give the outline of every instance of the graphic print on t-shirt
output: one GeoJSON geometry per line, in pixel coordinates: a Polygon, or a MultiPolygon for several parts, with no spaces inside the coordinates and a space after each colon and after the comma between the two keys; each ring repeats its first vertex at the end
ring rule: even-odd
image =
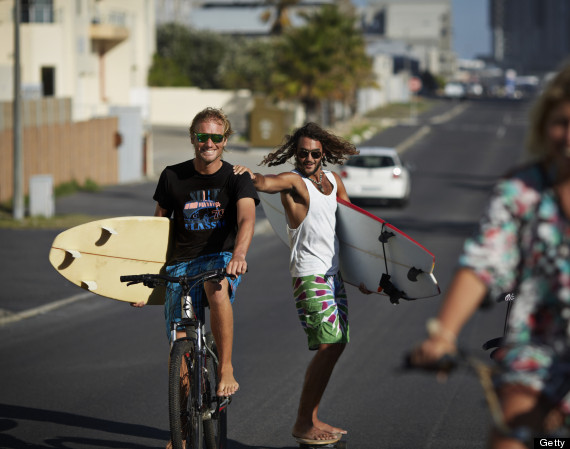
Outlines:
{"type": "Polygon", "coordinates": [[[213,189],[190,192],[190,200],[184,205],[184,218],[185,228],[190,231],[205,230],[209,230],[222,228],[225,224],[225,220],[223,218],[224,212],[219,201],[217,201],[220,189],[213,189]]]}

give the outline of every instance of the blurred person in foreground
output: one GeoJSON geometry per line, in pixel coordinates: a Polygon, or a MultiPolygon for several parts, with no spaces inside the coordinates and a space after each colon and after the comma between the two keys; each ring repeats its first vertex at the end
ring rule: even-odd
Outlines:
{"type": "MultiPolygon", "coordinates": [[[[509,314],[508,331],[502,346],[495,357],[502,369],[496,387],[507,426],[512,429],[526,428],[535,434],[557,428],[570,413],[570,98],[570,65],[566,65],[548,85],[534,106],[528,141],[529,150],[536,156],[534,161],[513,171],[496,185],[477,234],[465,242],[464,251],[459,261],[459,268],[452,281],[437,318],[427,322],[429,337],[412,351],[411,362],[415,365],[430,365],[445,355],[456,353],[456,339],[462,328],[488,293],[495,299],[502,292],[515,292],[516,299],[509,314]]],[[[493,428],[490,438],[490,447],[494,449],[523,449],[524,443],[493,428]]]]}
{"type": "MultiPolygon", "coordinates": [[[[307,369],[302,389],[297,418],[292,433],[299,443],[312,444],[324,444],[337,442],[346,430],[324,423],[318,417],[319,404],[335,366],[349,340],[348,307],[344,283],[339,271],[339,245],[335,229],[336,221],[337,197],[349,202],[348,195],[340,178],[336,173],[322,169],[325,162],[341,165],[348,156],[358,153],[354,145],[332,134],[313,123],[308,123],[287,137],[283,145],[265,157],[262,163],[270,166],[281,165],[294,158],[295,170],[274,175],[265,175],[254,173],[246,167],[235,165],[234,170],[238,173],[249,172],[256,190],[273,194],[280,193],[287,220],[287,230],[290,246],[290,271],[292,278],[293,292],[300,321],[307,335],[309,349],[317,351],[307,369]]],[[[369,293],[362,285],[361,291],[369,293]]]]}

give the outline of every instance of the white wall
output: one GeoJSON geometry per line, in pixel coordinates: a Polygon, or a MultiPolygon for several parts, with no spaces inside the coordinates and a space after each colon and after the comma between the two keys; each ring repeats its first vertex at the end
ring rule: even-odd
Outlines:
{"type": "MultiPolygon", "coordinates": [[[[171,126],[188,127],[196,114],[207,107],[222,108],[229,118],[236,132],[241,133],[246,132],[247,116],[252,109],[254,104],[251,92],[247,90],[232,91],[220,90],[204,90],[197,88],[150,88],[148,97],[149,105],[149,123],[154,126],[171,126]]],[[[138,97],[141,101],[145,97],[139,93],[138,97]]]]}

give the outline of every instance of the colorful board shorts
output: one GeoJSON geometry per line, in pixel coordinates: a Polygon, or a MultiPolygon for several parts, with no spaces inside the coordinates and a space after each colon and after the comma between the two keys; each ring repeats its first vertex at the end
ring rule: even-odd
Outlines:
{"type": "Polygon", "coordinates": [[[349,339],[348,310],[347,298],[344,283],[341,276],[339,272],[334,275],[311,275],[299,277],[293,277],[292,282],[297,310],[299,318],[308,338],[308,345],[310,350],[317,350],[320,344],[348,343],[349,339]]]}
{"type": "MultiPolygon", "coordinates": [[[[173,277],[185,275],[192,276],[210,270],[225,268],[231,259],[233,253],[227,252],[222,252],[198,257],[190,261],[186,261],[171,265],[166,268],[166,274],[173,277]]],[[[168,283],[166,291],[165,306],[165,315],[167,338],[171,339],[170,328],[170,323],[176,319],[181,319],[181,305],[182,287],[178,284],[168,283]]],[[[202,283],[190,290],[192,302],[196,314],[202,322],[205,318],[205,308],[207,305],[207,297],[202,283]]],[[[233,279],[226,277],[229,283],[230,293],[229,291],[230,301],[233,304],[237,287],[241,281],[241,275],[233,279]]]]}
{"type": "Polygon", "coordinates": [[[495,380],[498,385],[505,384],[515,384],[524,385],[542,393],[561,409],[564,414],[570,417],[570,365],[567,358],[558,357],[550,345],[526,344],[512,347],[506,347],[504,351],[499,352],[497,359],[504,371],[495,380]]]}

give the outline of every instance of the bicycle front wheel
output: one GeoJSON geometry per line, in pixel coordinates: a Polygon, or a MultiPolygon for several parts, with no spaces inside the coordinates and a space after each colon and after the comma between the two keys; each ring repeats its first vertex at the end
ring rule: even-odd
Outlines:
{"type": "Polygon", "coordinates": [[[200,384],[196,381],[198,374],[196,364],[196,349],[193,341],[183,340],[174,342],[170,353],[169,370],[169,414],[172,449],[203,449],[203,426],[202,415],[197,404],[197,393],[200,384]]]}
{"type": "Polygon", "coordinates": [[[217,349],[211,332],[206,333],[206,346],[212,350],[213,355],[208,351],[206,357],[206,369],[205,373],[206,379],[206,383],[205,394],[207,395],[206,402],[211,410],[216,408],[210,419],[204,420],[204,439],[207,449],[226,449],[227,445],[227,408],[224,406],[220,409],[219,399],[216,395],[216,390],[218,383],[218,365],[217,361],[218,357],[217,349]]]}

